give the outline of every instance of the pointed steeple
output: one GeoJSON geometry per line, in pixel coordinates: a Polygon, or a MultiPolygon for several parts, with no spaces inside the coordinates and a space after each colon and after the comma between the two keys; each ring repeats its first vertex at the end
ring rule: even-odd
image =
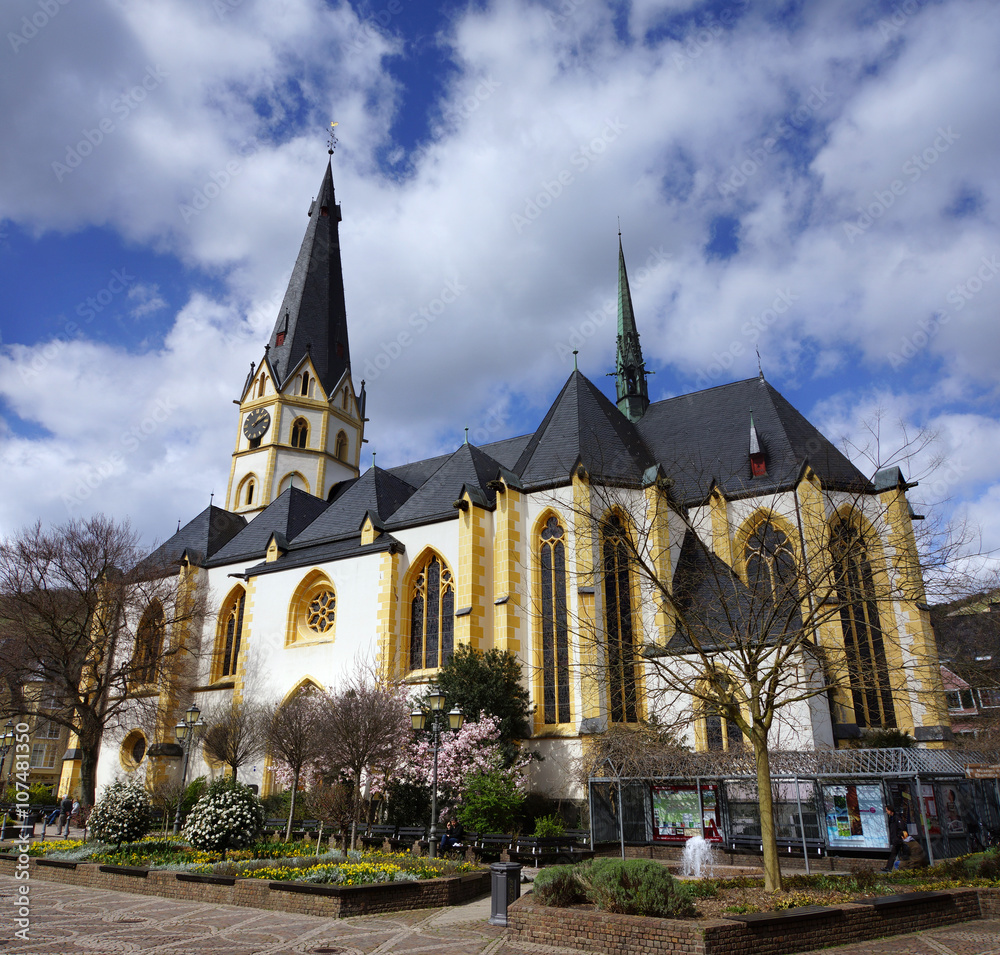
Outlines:
{"type": "Polygon", "coordinates": [[[618,325],[617,340],[616,379],[617,407],[634,423],[642,417],[649,405],[645,368],[635,322],[621,239],[619,231],[618,325]]]}
{"type": "Polygon", "coordinates": [[[347,323],[339,238],[340,206],[336,203],[331,166],[328,162],[318,195],[309,209],[310,220],[269,341],[268,360],[281,386],[308,352],[326,394],[330,394],[350,366],[347,323]]]}

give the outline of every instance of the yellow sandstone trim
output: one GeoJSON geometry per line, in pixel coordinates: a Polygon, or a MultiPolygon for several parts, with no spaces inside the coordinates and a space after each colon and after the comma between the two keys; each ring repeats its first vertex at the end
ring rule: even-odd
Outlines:
{"type": "Polygon", "coordinates": [[[380,556],[380,575],[377,614],[377,636],[378,658],[382,677],[388,680],[395,679],[403,675],[405,671],[403,656],[403,642],[399,624],[400,590],[400,554],[386,552],[380,556]]]}
{"type": "Polygon", "coordinates": [[[522,648],[521,634],[523,625],[523,581],[520,569],[523,565],[522,538],[520,529],[523,518],[523,495],[505,484],[506,491],[497,494],[497,508],[495,514],[496,527],[494,541],[494,600],[505,601],[494,605],[494,645],[500,650],[520,655],[522,648]]]}
{"type": "Polygon", "coordinates": [[[485,625],[489,574],[487,551],[487,511],[475,505],[467,493],[462,496],[468,507],[459,514],[459,555],[455,605],[456,611],[472,607],[471,612],[455,618],[455,645],[468,644],[478,650],[487,649],[485,625]]]}
{"type": "Polygon", "coordinates": [[[717,556],[732,568],[733,564],[730,523],[728,513],[728,503],[720,490],[716,488],[712,493],[710,499],[711,518],[713,539],[713,549],[717,556]]]}

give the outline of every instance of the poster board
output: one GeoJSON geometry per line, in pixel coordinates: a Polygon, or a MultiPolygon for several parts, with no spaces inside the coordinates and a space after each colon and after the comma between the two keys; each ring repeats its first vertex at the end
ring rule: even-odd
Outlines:
{"type": "Polygon", "coordinates": [[[722,835],[718,823],[718,788],[715,783],[701,785],[701,798],[702,820],[699,827],[699,807],[698,788],[694,785],[658,785],[652,787],[653,837],[656,841],[681,844],[696,835],[702,835],[707,841],[722,843],[722,835]]]}
{"type": "Polygon", "coordinates": [[[843,785],[826,785],[822,787],[826,819],[827,843],[831,847],[888,849],[888,833],[885,812],[885,802],[881,786],[877,784],[866,785],[847,784],[843,785]]]}

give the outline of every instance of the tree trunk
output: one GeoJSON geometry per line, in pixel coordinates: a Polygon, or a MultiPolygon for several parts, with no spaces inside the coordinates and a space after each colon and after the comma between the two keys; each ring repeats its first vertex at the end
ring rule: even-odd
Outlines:
{"type": "Polygon", "coordinates": [[[781,873],[775,833],[773,799],[766,729],[754,724],[752,738],[755,761],[760,812],[762,852],[764,867],[765,892],[782,892],[781,873]]]}
{"type": "Polygon", "coordinates": [[[296,770],[293,775],[293,782],[291,794],[290,806],[285,835],[285,841],[288,842],[290,838],[296,804],[296,797],[300,771],[296,770]]]}
{"type": "Polygon", "coordinates": [[[354,791],[352,818],[351,827],[350,848],[354,850],[356,843],[357,823],[360,805],[360,795],[361,791],[359,782],[355,782],[354,791]]]}
{"type": "Polygon", "coordinates": [[[97,746],[84,746],[81,741],[80,750],[81,757],[80,774],[80,796],[81,804],[90,806],[94,805],[96,798],[96,780],[99,750],[97,746]]]}

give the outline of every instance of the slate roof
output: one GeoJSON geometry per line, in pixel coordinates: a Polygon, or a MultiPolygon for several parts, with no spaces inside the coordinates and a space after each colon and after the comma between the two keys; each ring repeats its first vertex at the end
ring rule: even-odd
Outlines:
{"type": "Polygon", "coordinates": [[[272,534],[277,533],[291,541],[329,506],[326,502],[300,489],[291,486],[247,524],[245,528],[215,554],[209,565],[218,566],[253,559],[259,559],[265,552],[272,534]]]}
{"type": "Polygon", "coordinates": [[[531,437],[513,468],[527,489],[547,487],[566,482],[576,462],[582,463],[594,480],[639,485],[646,470],[656,463],[638,430],[597,387],[578,371],[574,370],[538,428],[531,437]]]}
{"type": "Polygon", "coordinates": [[[706,653],[726,650],[734,642],[726,636],[734,632],[740,635],[738,639],[741,644],[748,634],[756,634],[759,640],[763,623],[777,625],[761,599],[755,598],[735,572],[701,542],[691,528],[686,531],[674,572],[672,592],[678,606],[683,627],[679,626],[666,647],[669,653],[691,653],[694,639],[706,653]]]}
{"type": "Polygon", "coordinates": [[[336,204],[331,167],[328,163],[318,195],[310,208],[310,218],[269,343],[268,360],[278,381],[283,383],[308,351],[325,392],[329,394],[337,385],[350,363],[348,335],[339,235],[340,207],[336,204]],[[282,331],[284,335],[283,344],[277,344],[282,331]]]}
{"type": "Polygon", "coordinates": [[[769,493],[797,482],[803,463],[807,461],[826,486],[868,487],[865,476],[763,378],[757,377],[654,403],[636,426],[666,473],[675,480],[675,499],[686,504],[704,500],[716,482],[727,497],[769,493]],[[748,437],[751,411],[767,470],[766,475],[751,478],[748,437]]]}
{"type": "Polygon", "coordinates": [[[478,489],[491,507],[495,500],[495,492],[486,485],[496,479],[503,465],[481,449],[469,444],[463,444],[433,473],[392,517],[387,523],[389,529],[455,517],[457,513],[453,506],[465,484],[478,489]]]}
{"type": "Polygon", "coordinates": [[[246,518],[213,505],[204,510],[150,554],[144,563],[154,567],[176,563],[186,550],[192,563],[200,565],[214,555],[247,526],[246,518]]]}
{"type": "Polygon", "coordinates": [[[369,511],[384,523],[393,514],[415,493],[415,488],[390,472],[377,467],[372,467],[362,475],[294,539],[294,548],[351,535],[356,537],[366,515],[369,511]]]}

